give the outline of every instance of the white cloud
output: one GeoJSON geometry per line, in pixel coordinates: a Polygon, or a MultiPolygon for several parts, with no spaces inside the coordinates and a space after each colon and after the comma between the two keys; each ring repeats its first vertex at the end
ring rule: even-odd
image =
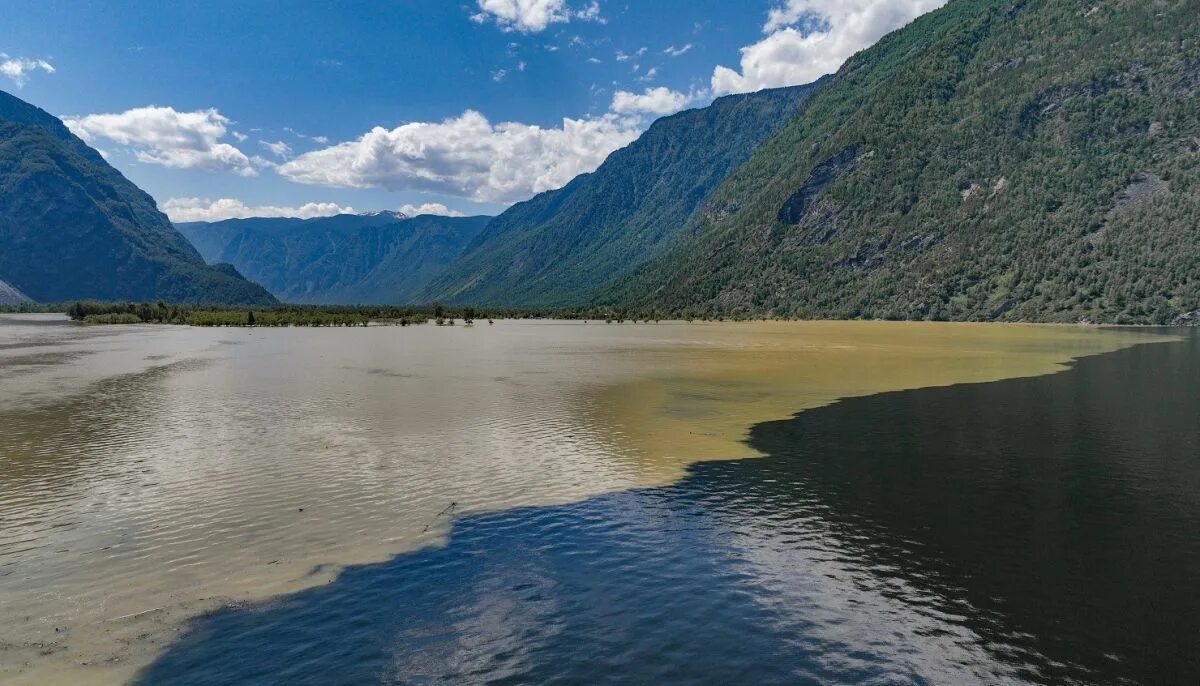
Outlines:
{"type": "Polygon", "coordinates": [[[506,69],[499,69],[491,73],[493,82],[500,82],[506,77],[508,73],[506,69]]]}
{"type": "Polygon", "coordinates": [[[717,95],[812,82],[821,76],[836,71],[847,58],[874,43],[887,33],[903,26],[922,14],[944,5],[947,0],[786,0],[770,9],[764,28],[765,38],[741,49],[740,71],[723,66],[716,67],[711,80],[712,91],[717,95]]]}
{"type": "Polygon", "coordinates": [[[589,119],[563,119],[561,127],[549,128],[515,122],[492,123],[481,113],[467,109],[462,115],[439,122],[415,122],[388,129],[377,127],[357,139],[306,153],[278,167],[278,173],[296,182],[358,188],[382,188],[398,191],[426,191],[490,202],[510,202],[527,198],[532,194],[561,187],[580,173],[592,171],[613,151],[630,143],[640,132],[640,121],[611,114],[589,119]]]}
{"type": "Polygon", "coordinates": [[[147,106],[112,114],[93,114],[80,117],[67,117],[62,119],[72,132],[89,143],[98,138],[104,138],[121,145],[129,145],[140,162],[175,168],[192,168],[231,171],[247,177],[257,174],[256,166],[267,162],[259,158],[252,159],[232,145],[220,141],[226,134],[230,120],[214,109],[180,112],[170,107],[147,106]]]}
{"type": "Polygon", "coordinates": [[[678,57],[688,52],[693,48],[693,44],[689,43],[679,47],[673,45],[663,50],[663,53],[671,57],[678,57]]]}
{"type": "MultiPolygon", "coordinates": [[[[317,135],[315,136],[311,136],[295,130],[290,127],[284,127],[283,130],[300,139],[310,140],[321,145],[328,144],[329,140],[326,136],[317,135]]],[[[245,137],[235,131],[233,134],[239,141],[245,140],[245,137]]],[[[287,154],[291,153],[290,147],[287,154]]]]}
{"type": "Polygon", "coordinates": [[[422,215],[436,215],[454,217],[459,217],[466,216],[462,212],[448,208],[447,206],[441,203],[424,203],[418,206],[410,204],[406,204],[399,208],[400,212],[410,217],[422,215]]]}
{"type": "Polygon", "coordinates": [[[615,92],[611,106],[611,111],[622,114],[645,114],[666,115],[679,111],[703,96],[695,93],[687,94],[661,87],[648,88],[641,94],[619,90],[615,92]]]}
{"type": "Polygon", "coordinates": [[[307,203],[299,207],[259,206],[248,206],[240,200],[231,198],[223,198],[215,200],[181,197],[167,199],[159,208],[174,222],[205,221],[219,221],[227,219],[257,217],[285,217],[312,218],[354,213],[353,207],[341,207],[334,203],[307,203]]]}
{"type": "Polygon", "coordinates": [[[602,24],[606,24],[607,20],[600,15],[600,9],[598,0],[593,0],[581,10],[575,12],[575,18],[585,21],[590,21],[602,24]]]}
{"type": "Polygon", "coordinates": [[[267,149],[278,158],[285,159],[291,156],[293,151],[289,145],[282,141],[273,142],[263,141],[259,141],[260,145],[267,149]]]}
{"type": "Polygon", "coordinates": [[[477,0],[478,12],[470,16],[473,21],[481,24],[491,19],[504,30],[528,33],[536,33],[544,30],[551,24],[568,22],[572,20],[589,21],[603,24],[607,21],[601,16],[598,2],[595,0],[577,10],[570,8],[564,0],[477,0]]]}
{"type": "Polygon", "coordinates": [[[16,57],[11,57],[5,53],[0,52],[0,73],[9,78],[14,82],[18,89],[22,88],[28,81],[31,74],[39,70],[49,74],[55,73],[55,69],[47,60],[16,57]]]}

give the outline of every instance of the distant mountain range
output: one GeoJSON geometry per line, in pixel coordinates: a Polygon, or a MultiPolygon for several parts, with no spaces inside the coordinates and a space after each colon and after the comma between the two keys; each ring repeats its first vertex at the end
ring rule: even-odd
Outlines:
{"type": "Polygon", "coordinates": [[[398,212],[378,212],[361,215],[346,214],[312,219],[272,218],[234,219],[212,223],[180,223],[177,227],[209,262],[229,262],[247,277],[260,283],[284,302],[320,304],[399,304],[413,301],[417,292],[458,258],[489,221],[490,216],[452,217],[425,215],[410,218],[398,212]]]}
{"type": "Polygon", "coordinates": [[[579,176],[562,189],[546,192],[517,204],[495,218],[467,249],[465,255],[417,295],[418,300],[513,306],[546,305],[576,305],[588,302],[602,286],[625,275],[672,246],[694,226],[694,213],[728,174],[748,159],[757,147],[790,119],[817,85],[810,85],[719,98],[708,107],[693,109],[660,119],[632,144],[613,153],[595,172],[579,176]]]}
{"type": "Polygon", "coordinates": [[[271,304],[277,301],[267,291],[245,279],[230,265],[209,265],[157,208],[153,199],[122,176],[94,150],[68,131],[59,119],[0,90],[0,279],[7,284],[7,297],[18,291],[37,301],[54,302],[75,299],[124,300],[163,300],[206,303],[271,304]]]}

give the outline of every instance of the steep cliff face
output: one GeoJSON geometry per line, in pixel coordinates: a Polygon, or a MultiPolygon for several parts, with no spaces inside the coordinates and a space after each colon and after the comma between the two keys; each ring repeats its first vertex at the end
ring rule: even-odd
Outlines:
{"type": "Polygon", "coordinates": [[[670,247],[687,230],[694,212],[725,177],[752,155],[755,148],[795,114],[816,86],[801,86],[720,98],[707,107],[686,111],[656,121],[637,141],[611,155],[594,173],[582,175],[560,190],[547,192],[514,206],[494,219],[458,262],[421,292],[419,299],[497,305],[570,305],[588,301],[598,289],[670,247]]]}
{"type": "Polygon", "coordinates": [[[6,282],[36,301],[51,302],[74,299],[141,300],[242,304],[269,304],[277,302],[267,291],[241,277],[235,270],[209,266],[157,208],[152,198],[126,179],[53,116],[6,93],[0,91],[0,274],[6,282]]]}
{"type": "Polygon", "coordinates": [[[760,313],[803,317],[1077,321],[1168,323],[1200,306],[1200,15],[1194,1],[959,0],[910,24],[854,57],[808,102],[801,112],[713,193],[693,234],[601,297],[601,301],[692,313],[760,313]]]}

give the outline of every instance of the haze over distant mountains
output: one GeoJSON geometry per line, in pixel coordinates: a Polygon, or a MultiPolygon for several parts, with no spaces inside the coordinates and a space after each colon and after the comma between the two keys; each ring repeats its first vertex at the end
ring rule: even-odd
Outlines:
{"type": "Polygon", "coordinates": [[[0,281],[0,305],[11,305],[30,301],[30,299],[17,289],[5,282],[0,281]]]}
{"type": "Polygon", "coordinates": [[[491,217],[453,217],[422,215],[410,218],[396,211],[355,215],[349,214],[307,219],[275,218],[232,219],[213,223],[182,223],[177,226],[209,262],[229,262],[285,302],[321,304],[394,304],[412,302],[417,292],[461,255],[466,245],[482,230],[491,217]]]}
{"type": "Polygon", "coordinates": [[[85,143],[68,131],[59,119],[0,90],[0,280],[8,285],[6,298],[16,299],[15,290],[36,301],[53,302],[73,299],[144,300],[265,305],[277,302],[267,291],[241,277],[231,265],[209,265],[157,208],[153,199],[130,182],[85,143]]]}

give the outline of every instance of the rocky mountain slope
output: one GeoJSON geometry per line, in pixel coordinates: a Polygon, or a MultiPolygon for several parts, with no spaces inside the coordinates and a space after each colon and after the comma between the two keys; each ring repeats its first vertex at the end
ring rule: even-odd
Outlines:
{"type": "Polygon", "coordinates": [[[53,116],[8,94],[0,91],[0,278],[36,301],[53,302],[75,299],[144,300],[262,305],[277,302],[267,291],[243,278],[229,265],[209,266],[157,208],[153,199],[125,178],[53,116]]]}

